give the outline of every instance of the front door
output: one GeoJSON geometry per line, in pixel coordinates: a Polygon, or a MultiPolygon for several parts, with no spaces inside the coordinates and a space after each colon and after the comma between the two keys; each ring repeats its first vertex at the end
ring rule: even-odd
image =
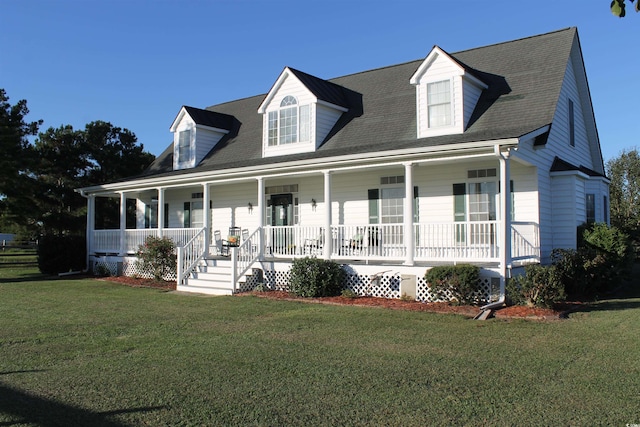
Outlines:
{"type": "Polygon", "coordinates": [[[270,200],[271,220],[271,225],[275,227],[272,232],[272,240],[274,247],[274,252],[278,253],[287,254],[291,252],[294,247],[293,242],[293,231],[288,229],[286,226],[293,225],[293,194],[280,194],[278,195],[272,195],[270,200]]]}
{"type": "Polygon", "coordinates": [[[293,225],[293,194],[281,194],[271,196],[271,226],[282,226],[293,225]]]}

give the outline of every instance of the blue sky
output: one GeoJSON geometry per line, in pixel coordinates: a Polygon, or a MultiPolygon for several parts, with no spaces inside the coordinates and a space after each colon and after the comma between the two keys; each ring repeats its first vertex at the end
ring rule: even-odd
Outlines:
{"type": "Polygon", "coordinates": [[[425,57],[434,44],[450,52],[521,38],[574,26],[578,27],[605,162],[637,144],[640,127],[638,100],[640,93],[640,16],[630,9],[627,18],[618,19],[609,12],[609,0],[566,1],[468,0],[399,0],[377,1],[351,0],[223,0],[213,1],[141,0],[0,0],[0,86],[6,90],[12,104],[26,98],[30,111],[29,120],[44,119],[42,130],[67,124],[82,129],[86,123],[101,119],[132,130],[146,149],[157,156],[171,143],[170,125],[183,104],[202,108],[231,100],[266,93],[286,65],[326,79],[425,57]]]}

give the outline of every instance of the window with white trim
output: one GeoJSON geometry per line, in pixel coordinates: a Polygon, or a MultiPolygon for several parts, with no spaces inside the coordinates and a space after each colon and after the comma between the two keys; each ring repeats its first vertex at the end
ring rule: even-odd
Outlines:
{"type": "Polygon", "coordinates": [[[429,128],[433,128],[445,126],[450,126],[452,123],[452,110],[451,105],[452,101],[451,92],[451,84],[450,80],[444,80],[427,84],[427,103],[428,125],[429,128]]]}
{"type": "Polygon", "coordinates": [[[191,130],[183,130],[178,133],[178,163],[180,164],[188,162],[191,160],[191,130]]]}
{"type": "Polygon", "coordinates": [[[588,224],[595,223],[596,219],[595,217],[596,215],[596,211],[595,194],[591,193],[587,193],[589,194],[586,194],[586,201],[585,199],[586,204],[585,209],[586,207],[586,221],[588,224]]]}
{"type": "Polygon", "coordinates": [[[281,102],[278,110],[268,112],[267,121],[268,131],[268,146],[275,146],[309,141],[310,137],[310,105],[300,105],[295,97],[288,95],[283,98],[281,102]]]}

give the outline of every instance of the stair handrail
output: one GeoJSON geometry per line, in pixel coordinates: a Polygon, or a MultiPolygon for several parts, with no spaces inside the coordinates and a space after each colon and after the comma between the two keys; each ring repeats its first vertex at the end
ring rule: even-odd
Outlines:
{"type": "Polygon", "coordinates": [[[177,246],[177,284],[181,285],[186,277],[187,277],[193,272],[199,261],[204,258],[206,249],[205,244],[205,234],[208,228],[204,227],[189,240],[189,241],[182,246],[177,246]]]}
{"type": "Polygon", "coordinates": [[[261,244],[260,237],[262,235],[260,226],[256,230],[245,239],[241,243],[238,247],[232,247],[232,278],[233,292],[236,292],[239,279],[244,275],[259,258],[261,244]]]}

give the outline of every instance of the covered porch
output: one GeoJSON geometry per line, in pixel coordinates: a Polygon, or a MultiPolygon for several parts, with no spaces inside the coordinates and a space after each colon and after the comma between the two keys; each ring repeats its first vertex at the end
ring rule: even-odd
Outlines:
{"type": "Polygon", "coordinates": [[[184,282],[203,259],[222,258],[233,262],[232,283],[253,267],[267,261],[290,261],[296,257],[313,256],[349,264],[416,266],[428,267],[445,263],[469,263],[492,266],[504,281],[513,266],[540,261],[541,253],[535,168],[523,162],[516,162],[516,173],[512,174],[510,148],[483,147],[463,155],[428,157],[413,161],[384,160],[377,163],[353,160],[347,165],[299,165],[271,170],[241,170],[213,172],[198,176],[173,177],[130,183],[128,188],[104,188],[85,194],[88,201],[87,230],[87,256],[106,255],[124,257],[133,255],[148,236],[169,237],[175,242],[178,254],[178,284],[184,282]],[[119,229],[96,230],[96,200],[100,197],[117,198],[120,206],[119,229]],[[238,248],[228,246],[231,227],[238,233],[238,248]]]}

